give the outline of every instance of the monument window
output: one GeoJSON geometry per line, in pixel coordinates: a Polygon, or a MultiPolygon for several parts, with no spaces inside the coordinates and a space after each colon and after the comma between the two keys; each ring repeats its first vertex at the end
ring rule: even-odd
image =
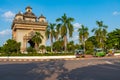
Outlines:
{"type": "Polygon", "coordinates": [[[44,22],[44,20],[40,21],[43,22],[44,22]]]}
{"type": "Polygon", "coordinates": [[[29,12],[31,12],[30,8],[28,11],[29,12]]]}

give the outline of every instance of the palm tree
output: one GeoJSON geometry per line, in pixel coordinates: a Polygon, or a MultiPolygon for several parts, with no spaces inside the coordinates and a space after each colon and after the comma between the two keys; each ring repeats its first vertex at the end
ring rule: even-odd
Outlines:
{"type": "Polygon", "coordinates": [[[88,29],[88,28],[83,25],[80,26],[82,27],[78,29],[79,35],[79,41],[82,43],[84,50],[85,53],[85,41],[88,37],[89,36],[88,29]]]}
{"type": "Polygon", "coordinates": [[[67,36],[69,33],[69,37],[73,37],[72,36],[74,29],[72,24],[70,23],[74,21],[74,18],[68,17],[67,17],[65,13],[63,16],[57,19],[56,18],[56,22],[60,22],[59,23],[57,26],[58,30],[59,30],[60,34],[64,41],[64,49],[66,52],[67,48],[67,36]]]}
{"type": "Polygon", "coordinates": [[[55,36],[55,28],[56,24],[52,23],[54,24],[51,23],[47,26],[46,33],[45,33],[48,40],[50,37],[51,43],[51,53],[53,50],[53,39],[55,36]]]}
{"type": "Polygon", "coordinates": [[[54,35],[55,41],[58,41],[59,39],[59,35],[60,31],[59,33],[59,27],[56,27],[55,32],[55,37],[54,35]]]}
{"type": "Polygon", "coordinates": [[[42,39],[44,38],[43,35],[40,34],[42,33],[36,32],[35,33],[31,40],[35,43],[35,48],[37,52],[39,48],[39,44],[42,43],[42,39]]]}
{"type": "Polygon", "coordinates": [[[100,48],[104,48],[104,44],[106,40],[106,38],[107,30],[106,30],[108,26],[104,25],[103,22],[104,21],[96,21],[96,23],[98,26],[98,28],[95,28],[91,31],[94,32],[96,40],[98,43],[98,47],[100,48]]]}

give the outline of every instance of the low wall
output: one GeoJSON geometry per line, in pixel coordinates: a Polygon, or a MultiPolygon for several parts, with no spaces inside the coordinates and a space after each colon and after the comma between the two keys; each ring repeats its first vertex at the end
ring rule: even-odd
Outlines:
{"type": "Polygon", "coordinates": [[[115,53],[114,56],[120,56],[120,53],[115,53]]]}

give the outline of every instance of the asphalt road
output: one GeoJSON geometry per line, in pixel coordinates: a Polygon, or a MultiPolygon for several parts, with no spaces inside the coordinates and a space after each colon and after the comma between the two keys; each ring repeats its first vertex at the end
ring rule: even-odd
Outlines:
{"type": "Polygon", "coordinates": [[[0,80],[120,80],[120,59],[116,58],[118,59],[113,58],[115,59],[90,59],[72,60],[52,60],[48,61],[34,62],[0,62],[0,80]]]}

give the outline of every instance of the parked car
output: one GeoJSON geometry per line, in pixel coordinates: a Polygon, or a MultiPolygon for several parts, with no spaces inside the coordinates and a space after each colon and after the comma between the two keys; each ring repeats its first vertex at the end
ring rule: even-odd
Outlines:
{"type": "Polygon", "coordinates": [[[84,54],[84,50],[75,50],[75,54],[76,58],[85,57],[84,54]]]}
{"type": "Polygon", "coordinates": [[[102,57],[106,55],[105,51],[102,50],[104,49],[98,48],[94,50],[94,56],[97,57],[102,57]]]}

